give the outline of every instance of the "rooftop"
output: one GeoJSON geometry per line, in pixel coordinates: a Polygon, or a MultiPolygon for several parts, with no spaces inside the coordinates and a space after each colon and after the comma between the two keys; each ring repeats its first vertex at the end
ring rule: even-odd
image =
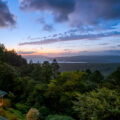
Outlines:
{"type": "Polygon", "coordinates": [[[0,96],[2,97],[6,95],[7,93],[7,92],[0,90],[0,96]]]}

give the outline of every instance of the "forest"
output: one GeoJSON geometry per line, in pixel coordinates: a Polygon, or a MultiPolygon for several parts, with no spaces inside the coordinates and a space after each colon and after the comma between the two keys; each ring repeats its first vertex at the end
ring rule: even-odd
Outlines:
{"type": "Polygon", "coordinates": [[[0,44],[0,90],[7,92],[7,94],[4,98],[4,104],[0,108],[0,116],[4,117],[9,120],[119,120],[120,118],[120,66],[113,72],[106,76],[104,76],[99,70],[92,71],[88,69],[82,71],[60,72],[60,67],[55,58],[51,64],[47,60],[43,63],[33,63],[31,60],[29,64],[23,57],[19,55],[13,50],[11,51],[7,50],[3,44],[0,44]]]}

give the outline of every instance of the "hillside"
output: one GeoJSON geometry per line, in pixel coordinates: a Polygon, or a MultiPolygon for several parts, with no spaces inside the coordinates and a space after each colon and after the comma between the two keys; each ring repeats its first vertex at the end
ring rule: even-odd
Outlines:
{"type": "Polygon", "coordinates": [[[92,71],[99,70],[102,74],[106,76],[113,72],[113,71],[117,69],[118,66],[119,68],[120,64],[120,63],[59,63],[60,67],[60,71],[63,72],[67,71],[68,72],[80,70],[79,71],[81,70],[84,71],[87,69],[90,69],[92,71]]]}
{"type": "Polygon", "coordinates": [[[120,68],[118,63],[101,63],[103,64],[97,63],[68,63],[58,63],[55,59],[51,62],[45,61],[42,63],[32,63],[34,62],[27,63],[25,59],[18,55],[14,52],[9,51],[2,45],[0,53],[2,59],[0,59],[0,90],[4,91],[8,94],[4,98],[4,103],[0,103],[1,107],[0,108],[0,116],[7,118],[9,120],[51,120],[91,120],[91,115],[94,120],[110,120],[119,120],[120,112],[120,93],[119,95],[120,87],[120,68]],[[10,58],[10,62],[8,59],[6,60],[6,58],[10,58]],[[25,61],[20,63],[19,65],[19,61],[25,61]],[[18,62],[16,60],[19,58],[18,62]]]}
{"type": "Polygon", "coordinates": [[[110,56],[106,55],[104,56],[100,56],[94,55],[96,56],[79,56],[65,57],[60,57],[56,58],[57,60],[57,61],[72,62],[79,62],[94,63],[120,63],[120,56],[110,56]]]}

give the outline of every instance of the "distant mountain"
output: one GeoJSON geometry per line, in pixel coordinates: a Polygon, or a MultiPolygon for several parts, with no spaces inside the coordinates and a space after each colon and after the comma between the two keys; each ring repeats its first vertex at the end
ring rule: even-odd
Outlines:
{"type": "MultiPolygon", "coordinates": [[[[64,57],[56,57],[56,58],[59,64],[60,63],[120,63],[120,56],[100,56],[94,55],[96,56],[78,56],[64,57]]],[[[23,56],[26,60],[27,58],[28,63],[31,59],[34,63],[38,62],[43,63],[44,61],[48,61],[50,62],[55,58],[45,57],[47,56],[35,55],[25,55],[23,56]]]]}
{"type": "Polygon", "coordinates": [[[120,63],[120,56],[73,56],[71,57],[59,57],[55,58],[59,61],[70,62],[78,62],[93,63],[120,63]]]}

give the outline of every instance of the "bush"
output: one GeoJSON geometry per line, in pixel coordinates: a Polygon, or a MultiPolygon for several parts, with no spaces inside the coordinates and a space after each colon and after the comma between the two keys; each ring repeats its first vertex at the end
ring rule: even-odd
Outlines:
{"type": "Polygon", "coordinates": [[[31,108],[27,114],[26,116],[27,120],[39,120],[39,111],[37,109],[33,108],[31,108]]]}
{"type": "Polygon", "coordinates": [[[44,120],[75,120],[73,118],[69,116],[59,115],[50,115],[44,120]]]}
{"type": "Polygon", "coordinates": [[[114,90],[110,90],[106,88],[101,88],[103,89],[98,89],[85,94],[78,94],[77,99],[74,103],[74,109],[77,113],[80,120],[119,120],[120,116],[120,98],[118,93],[114,90]]]}
{"type": "Polygon", "coordinates": [[[50,111],[47,107],[43,106],[39,108],[40,116],[41,119],[45,119],[47,115],[48,116],[50,113],[50,111]]]}
{"type": "Polygon", "coordinates": [[[28,106],[24,105],[26,104],[17,103],[16,106],[17,110],[21,111],[23,113],[27,113],[28,109],[29,109],[28,106]]]}

